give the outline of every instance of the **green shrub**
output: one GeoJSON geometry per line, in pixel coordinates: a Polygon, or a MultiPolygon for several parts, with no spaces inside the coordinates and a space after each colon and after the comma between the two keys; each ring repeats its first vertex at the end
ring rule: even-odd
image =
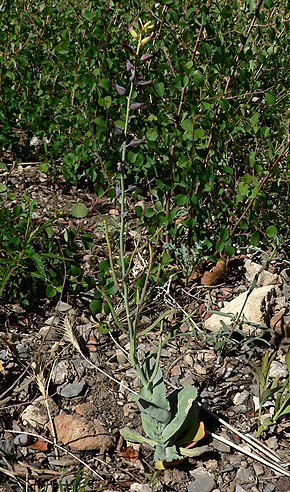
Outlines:
{"type": "Polygon", "coordinates": [[[205,255],[210,251],[230,255],[234,253],[236,243],[259,245],[268,241],[266,228],[274,225],[281,236],[289,234],[286,217],[289,192],[289,166],[286,161],[289,142],[289,45],[289,17],[286,4],[281,0],[214,2],[171,0],[153,5],[153,11],[134,0],[123,5],[117,2],[68,2],[25,2],[19,0],[1,5],[0,36],[2,42],[0,102],[1,147],[13,150],[16,157],[30,156],[43,161],[42,168],[55,175],[62,173],[68,182],[87,182],[100,194],[110,189],[118,154],[114,127],[122,125],[126,104],[125,95],[120,107],[118,95],[112,86],[125,78],[130,39],[128,33],[128,44],[123,42],[122,29],[140,16],[144,20],[155,17],[157,34],[149,63],[153,84],[145,91],[140,101],[150,109],[141,124],[137,116],[134,125],[135,135],[146,139],[146,145],[128,152],[127,184],[138,183],[140,196],[149,193],[153,203],[149,208],[138,208],[136,212],[153,233],[161,226],[166,230],[166,242],[185,243],[190,248],[203,240],[205,255]],[[29,143],[32,136],[37,136],[41,143],[35,152],[29,143]]]}

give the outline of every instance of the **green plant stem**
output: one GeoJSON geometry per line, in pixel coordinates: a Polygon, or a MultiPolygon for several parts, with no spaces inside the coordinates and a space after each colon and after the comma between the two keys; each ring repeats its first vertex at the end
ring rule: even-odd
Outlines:
{"type": "MultiPolygon", "coordinates": [[[[136,371],[143,385],[146,384],[146,379],[139,363],[136,351],[136,326],[138,318],[138,308],[136,314],[135,323],[132,322],[129,303],[129,291],[125,255],[125,217],[126,213],[125,200],[125,181],[124,176],[126,156],[127,138],[131,103],[134,86],[133,82],[135,74],[135,69],[133,69],[129,92],[127,98],[126,113],[124,131],[124,138],[121,159],[123,168],[120,174],[120,186],[121,192],[120,207],[121,211],[120,226],[120,237],[119,242],[122,279],[122,291],[128,327],[130,344],[130,349],[129,353],[131,365],[136,371]]],[[[139,36],[136,54],[136,58],[138,57],[142,39],[141,33],[139,36]]]]}
{"type": "Polygon", "coordinates": [[[108,250],[109,260],[111,270],[114,284],[117,290],[120,291],[120,287],[118,283],[116,274],[114,266],[112,251],[110,242],[109,237],[107,222],[108,221],[104,220],[104,229],[107,246],[108,250]]]}

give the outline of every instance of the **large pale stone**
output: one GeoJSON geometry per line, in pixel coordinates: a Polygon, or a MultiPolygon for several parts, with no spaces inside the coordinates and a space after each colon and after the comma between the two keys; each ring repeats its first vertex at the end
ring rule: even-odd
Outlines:
{"type": "MultiPolygon", "coordinates": [[[[247,321],[264,324],[268,319],[271,312],[272,312],[275,301],[276,294],[274,285],[268,285],[263,287],[255,288],[249,296],[243,311],[243,316],[247,321]]],[[[247,292],[244,292],[230,302],[225,303],[225,306],[219,310],[223,313],[236,315],[239,314],[243,306],[247,296],[247,292]]],[[[204,325],[205,329],[216,332],[222,328],[221,321],[222,321],[229,325],[232,322],[230,318],[216,314],[214,314],[206,320],[204,325]]],[[[245,322],[242,329],[246,332],[250,332],[253,331],[253,327],[245,322]]]]}
{"type": "MultiPolygon", "coordinates": [[[[263,270],[259,275],[257,282],[257,287],[272,285],[276,284],[278,281],[278,275],[272,273],[266,270],[263,270]]],[[[262,266],[254,262],[249,259],[246,259],[244,265],[246,270],[246,274],[245,275],[248,281],[252,282],[256,274],[260,271],[261,267],[262,266]]]]}

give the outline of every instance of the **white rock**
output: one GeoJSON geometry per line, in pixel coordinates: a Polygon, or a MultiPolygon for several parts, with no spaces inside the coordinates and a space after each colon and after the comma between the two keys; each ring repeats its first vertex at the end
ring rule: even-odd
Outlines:
{"type": "Polygon", "coordinates": [[[152,492],[152,488],[147,484],[132,483],[130,487],[130,492],[152,492]]]}
{"type": "MultiPolygon", "coordinates": [[[[274,304],[275,292],[275,285],[267,285],[259,288],[255,288],[248,298],[242,314],[247,321],[255,323],[264,324],[268,314],[274,304]]],[[[220,310],[222,313],[236,315],[240,313],[245,301],[247,297],[247,291],[241,294],[230,302],[226,303],[224,307],[220,310]]],[[[215,332],[219,331],[221,328],[221,320],[230,326],[231,319],[217,314],[214,314],[206,320],[204,324],[205,329],[215,332]]],[[[245,322],[243,326],[244,331],[248,333],[253,331],[253,327],[245,322]]]]}
{"type": "MultiPolygon", "coordinates": [[[[49,420],[45,398],[42,396],[36,398],[32,404],[28,405],[21,415],[21,419],[24,425],[29,424],[35,428],[43,430],[43,429],[49,420]]],[[[48,397],[47,401],[50,413],[52,415],[56,413],[58,409],[54,401],[49,397],[48,397]]]]}
{"type": "Polygon", "coordinates": [[[247,399],[248,398],[250,393],[246,390],[244,390],[244,391],[236,393],[233,399],[233,403],[236,405],[240,405],[244,403],[247,399]]]}
{"type": "MultiPolygon", "coordinates": [[[[263,270],[260,274],[257,283],[257,287],[272,285],[276,284],[278,281],[278,275],[272,273],[266,270],[263,270]]],[[[246,271],[245,275],[248,281],[252,282],[252,281],[261,268],[261,265],[251,261],[252,260],[247,259],[244,264],[246,271]]]]}
{"type": "Polygon", "coordinates": [[[286,365],[274,360],[271,365],[270,368],[269,375],[273,378],[277,377],[277,376],[281,378],[286,378],[288,375],[288,373],[286,365]]]}
{"type": "Polygon", "coordinates": [[[60,300],[57,304],[56,309],[56,311],[61,312],[66,312],[73,308],[72,307],[71,305],[65,302],[61,301],[60,300]]]}

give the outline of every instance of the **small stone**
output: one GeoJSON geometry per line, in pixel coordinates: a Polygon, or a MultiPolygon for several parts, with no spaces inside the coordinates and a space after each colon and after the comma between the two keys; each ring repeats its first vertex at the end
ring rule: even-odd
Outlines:
{"type": "Polygon", "coordinates": [[[243,488],[239,483],[237,486],[236,484],[235,492],[246,492],[245,488],[244,490],[243,488]]]}
{"type": "Polygon", "coordinates": [[[235,481],[238,484],[248,484],[254,481],[253,473],[251,469],[243,466],[240,468],[239,468],[236,474],[235,481]]]}
{"type": "Polygon", "coordinates": [[[244,390],[244,391],[236,393],[236,394],[233,399],[233,403],[236,405],[240,405],[246,401],[249,396],[250,393],[246,390],[244,390]]]}
{"type": "Polygon", "coordinates": [[[206,368],[197,363],[195,363],[194,366],[194,370],[197,374],[201,375],[205,375],[207,371],[206,372],[206,368]]]}
{"type": "Polygon", "coordinates": [[[2,456],[9,457],[13,456],[15,453],[15,449],[13,441],[9,439],[1,439],[0,442],[0,457],[2,456]]]}
{"type": "MultiPolygon", "coordinates": [[[[275,285],[278,281],[278,275],[272,273],[266,270],[263,270],[259,275],[257,282],[257,287],[259,287],[271,285],[275,285]]],[[[248,279],[251,283],[254,278],[256,274],[260,271],[261,267],[262,266],[252,261],[248,259],[246,259],[244,264],[246,271],[245,277],[248,279]]]]}
{"type": "Polygon", "coordinates": [[[190,366],[188,367],[193,367],[193,359],[191,355],[190,354],[186,354],[183,359],[185,365],[190,366]]]}
{"type": "Polygon", "coordinates": [[[236,484],[235,492],[247,492],[242,486],[238,484],[237,486],[236,484]]]}
{"type": "MultiPolygon", "coordinates": [[[[241,312],[243,307],[243,315],[247,321],[264,324],[268,318],[275,300],[276,294],[275,285],[268,285],[266,286],[255,288],[247,298],[248,292],[244,292],[230,302],[226,302],[224,307],[219,310],[223,313],[235,315],[241,312]]],[[[224,316],[213,314],[204,322],[204,329],[216,332],[221,330],[221,321],[224,321],[224,316]]],[[[250,334],[254,328],[245,321],[243,325],[243,331],[250,334]]]]}
{"type": "Polygon", "coordinates": [[[207,472],[204,469],[198,468],[197,469],[190,472],[190,475],[194,477],[194,481],[189,483],[188,486],[188,492],[212,492],[215,487],[215,482],[212,476],[207,472]]]}
{"type": "Polygon", "coordinates": [[[45,342],[59,340],[61,339],[61,336],[59,332],[55,326],[45,326],[41,328],[40,327],[39,333],[43,339],[45,342]]]}
{"type": "Polygon", "coordinates": [[[263,492],[274,492],[275,490],[275,484],[271,483],[270,483],[266,484],[266,485],[263,490],[263,492]]]}
{"type": "Polygon", "coordinates": [[[66,380],[68,376],[68,372],[70,365],[69,361],[65,360],[63,360],[56,364],[52,371],[51,376],[52,382],[57,385],[59,385],[63,384],[66,380]]]}
{"type": "Polygon", "coordinates": [[[287,378],[288,374],[287,366],[275,360],[271,364],[269,373],[270,377],[274,378],[278,376],[278,377],[283,378],[287,378]]]}
{"type": "Polygon", "coordinates": [[[60,321],[60,319],[59,318],[55,316],[52,316],[50,317],[44,322],[46,326],[47,325],[52,326],[52,325],[57,326],[60,321]]]}
{"type": "Polygon", "coordinates": [[[132,483],[130,487],[130,492],[152,492],[152,491],[151,487],[147,484],[132,483]]]}
{"type": "Polygon", "coordinates": [[[68,398],[76,397],[82,394],[85,388],[86,388],[86,383],[83,381],[79,381],[81,382],[71,383],[66,385],[61,388],[57,388],[57,392],[62,396],[68,398]]]}
{"type": "MultiPolygon", "coordinates": [[[[218,451],[222,453],[230,453],[231,451],[231,447],[226,444],[222,442],[215,438],[213,438],[212,444],[214,448],[218,451]]],[[[225,433],[221,433],[220,436],[228,440],[229,440],[229,438],[227,434],[225,433]]]]}
{"type": "Polygon", "coordinates": [[[189,386],[194,386],[195,381],[194,380],[193,374],[189,373],[185,373],[187,374],[180,380],[180,384],[184,387],[189,386]]]}
{"type": "Polygon", "coordinates": [[[33,443],[34,438],[30,435],[24,433],[22,434],[17,434],[13,441],[16,446],[18,446],[26,447],[33,443]]]}
{"type": "Polygon", "coordinates": [[[72,309],[72,305],[69,304],[65,302],[61,301],[60,300],[57,304],[56,309],[56,311],[61,312],[61,313],[66,312],[72,309]]]}
{"type": "MultiPolygon", "coordinates": [[[[43,429],[47,423],[49,419],[47,411],[46,399],[42,395],[41,397],[36,398],[32,404],[27,406],[21,415],[21,418],[24,425],[30,424],[32,426],[37,429],[43,429]]],[[[58,407],[52,399],[48,396],[47,401],[50,413],[53,417],[58,410],[58,407]]]]}
{"type": "Polygon", "coordinates": [[[271,450],[276,451],[278,449],[278,445],[277,438],[275,437],[271,437],[265,441],[265,443],[271,450]]]}
{"type": "Polygon", "coordinates": [[[126,356],[122,350],[118,348],[116,350],[116,355],[117,361],[119,365],[126,365],[128,361],[126,356]]]}
{"type": "Polygon", "coordinates": [[[253,466],[256,476],[260,476],[260,475],[264,474],[264,468],[262,464],[258,462],[253,462],[253,466]]]}
{"type": "Polygon", "coordinates": [[[277,482],[275,492],[289,492],[290,490],[290,479],[286,477],[280,477],[277,482]]]}
{"type": "Polygon", "coordinates": [[[172,367],[170,372],[171,374],[171,376],[180,376],[182,372],[181,373],[181,369],[180,365],[176,365],[172,367]]]}

